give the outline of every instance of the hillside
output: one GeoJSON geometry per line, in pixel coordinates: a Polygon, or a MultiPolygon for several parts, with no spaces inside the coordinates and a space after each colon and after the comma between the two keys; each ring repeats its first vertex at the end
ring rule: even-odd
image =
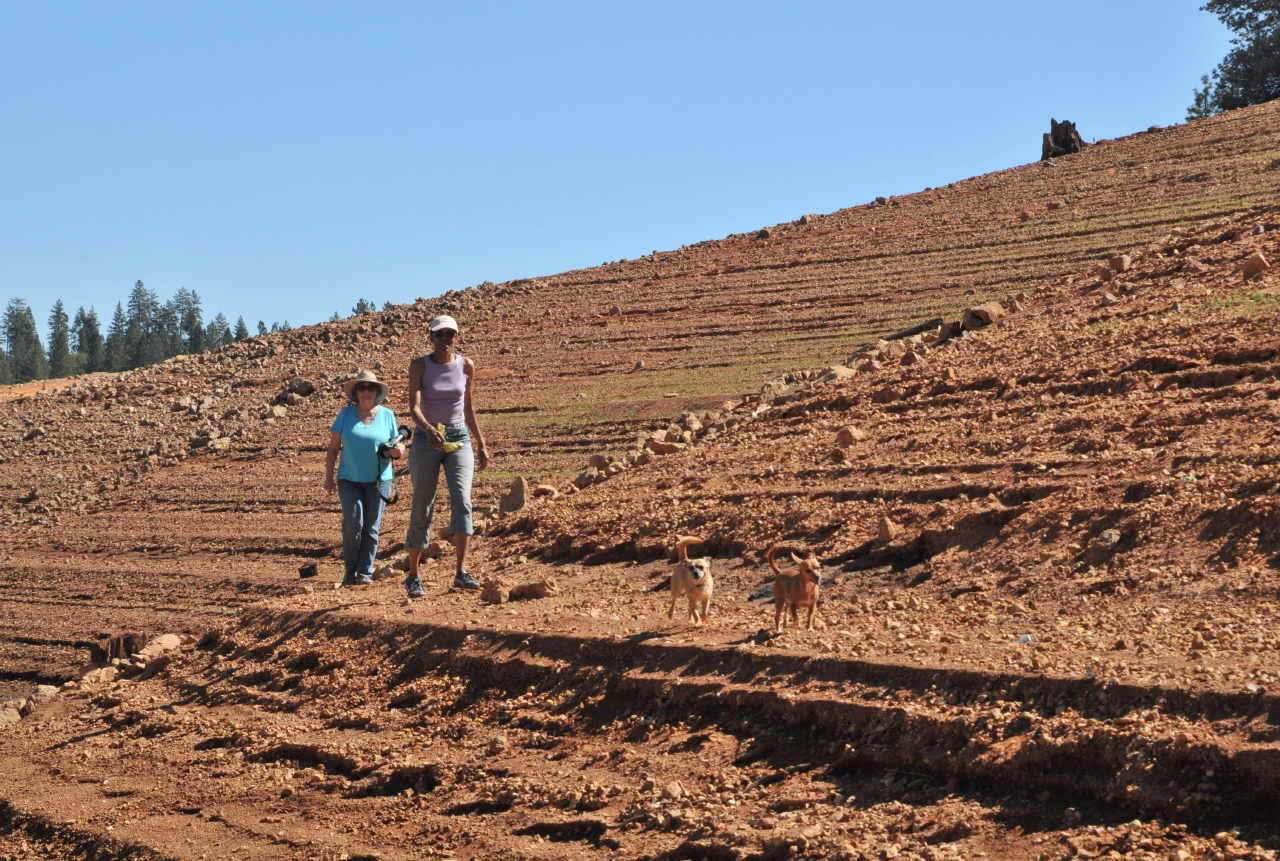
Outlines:
{"type": "MultiPolygon", "coordinates": [[[[1277,802],[1276,472],[1276,269],[1244,277],[1249,259],[1280,260],[1280,105],[1265,106],[1095,145],[1084,153],[599,268],[465,290],[378,314],[258,338],[203,356],[0,402],[0,488],[5,488],[3,691],[25,697],[34,682],[62,684],[114,635],[171,631],[195,639],[152,679],[70,689],[9,732],[0,755],[42,790],[40,800],[10,796],[8,839],[69,818],[48,851],[74,855],[94,841],[133,840],[168,857],[200,857],[194,846],[312,857],[478,852],[483,857],[563,857],[562,849],[627,857],[840,857],[1058,857],[1230,850],[1232,857],[1273,857],[1265,808],[1277,802]],[[559,490],[510,515],[486,517],[473,571],[518,582],[554,578],[554,597],[494,606],[448,592],[438,571],[426,602],[401,607],[397,575],[357,595],[328,590],[337,573],[338,516],[319,488],[326,427],[340,404],[337,382],[363,366],[393,382],[392,408],[403,415],[406,364],[423,349],[425,322],[441,311],[456,315],[481,374],[478,407],[497,462],[479,485],[480,506],[494,505],[516,475],[559,490]],[[763,551],[772,544],[815,549],[825,566],[823,628],[771,636],[763,551]],[[716,598],[706,627],[666,621],[665,561],[677,534],[701,534],[715,558],[716,598]],[[997,299],[1009,316],[955,337],[878,338],[997,299]],[[75,739],[88,722],[115,746],[90,750],[75,739]],[[589,457],[629,464],[590,484],[589,457]],[[310,559],[321,564],[320,589],[296,573],[310,559]],[[103,816],[102,799],[131,798],[125,812],[103,816]],[[168,838],[174,815],[196,842],[168,838]]],[[[408,515],[404,502],[389,511],[383,547],[393,558],[408,515]]]]}

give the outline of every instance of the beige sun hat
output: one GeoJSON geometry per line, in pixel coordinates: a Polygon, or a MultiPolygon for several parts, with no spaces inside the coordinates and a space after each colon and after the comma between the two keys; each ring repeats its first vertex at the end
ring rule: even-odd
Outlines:
{"type": "Polygon", "coordinates": [[[373,383],[379,386],[379,392],[375,399],[375,404],[381,404],[389,394],[389,386],[377,380],[376,375],[366,370],[361,370],[352,378],[343,383],[344,392],[350,401],[357,402],[355,391],[356,385],[360,383],[373,383]]]}

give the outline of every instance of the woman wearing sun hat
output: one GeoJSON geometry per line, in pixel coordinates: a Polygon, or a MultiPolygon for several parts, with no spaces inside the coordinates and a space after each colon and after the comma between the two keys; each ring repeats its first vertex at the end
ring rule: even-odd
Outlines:
{"type": "Polygon", "coordinates": [[[378,548],[380,521],[391,489],[392,469],[389,459],[400,459],[405,447],[399,442],[395,416],[383,403],[390,389],[370,371],[361,371],[342,385],[350,403],[341,410],[332,425],[326,461],[324,488],[330,494],[338,492],[342,511],[343,554],[345,566],[344,587],[372,583],[372,571],[378,548]],[[393,440],[398,441],[384,459],[379,453],[378,447],[393,440]],[[341,458],[335,485],[334,466],[340,452],[341,458]]]}
{"type": "Polygon", "coordinates": [[[473,529],[470,493],[477,458],[481,471],[488,466],[490,457],[477,423],[473,403],[475,372],[474,362],[453,350],[459,328],[455,318],[442,314],[430,323],[431,352],[412,361],[409,368],[409,406],[416,428],[408,463],[414,493],[407,539],[410,572],[404,583],[410,597],[420,597],[425,593],[417,572],[422,551],[429,543],[440,470],[444,472],[451,504],[450,530],[457,555],[456,574],[452,585],[459,589],[478,589],[482,587],[466,570],[466,558],[473,529]]]}

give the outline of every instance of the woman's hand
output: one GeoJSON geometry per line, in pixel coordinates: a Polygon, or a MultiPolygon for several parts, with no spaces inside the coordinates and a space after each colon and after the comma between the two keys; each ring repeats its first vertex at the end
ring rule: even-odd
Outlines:
{"type": "Polygon", "coordinates": [[[440,433],[438,429],[430,425],[419,425],[419,428],[427,434],[432,446],[437,450],[442,450],[446,440],[443,434],[440,433]]]}
{"type": "Polygon", "coordinates": [[[405,454],[405,447],[402,443],[398,443],[393,449],[388,452],[388,457],[391,459],[399,459],[405,454]]]}
{"type": "Polygon", "coordinates": [[[323,486],[326,493],[331,495],[336,492],[336,485],[332,475],[326,475],[323,486]]]}
{"type": "Polygon", "coordinates": [[[479,468],[482,472],[489,466],[490,460],[490,455],[486,447],[481,447],[479,454],[479,468]]]}

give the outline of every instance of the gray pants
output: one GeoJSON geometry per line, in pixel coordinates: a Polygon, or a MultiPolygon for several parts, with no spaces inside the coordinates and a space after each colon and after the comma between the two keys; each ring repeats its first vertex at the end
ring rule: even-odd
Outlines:
{"type": "Polygon", "coordinates": [[[446,442],[463,442],[463,447],[449,454],[434,448],[426,434],[417,429],[409,453],[409,469],[413,493],[411,513],[406,543],[410,549],[424,549],[430,541],[432,521],[437,495],[439,473],[443,467],[451,505],[450,531],[454,534],[473,535],[471,493],[474,470],[474,457],[469,434],[465,424],[446,425],[446,442]]]}

